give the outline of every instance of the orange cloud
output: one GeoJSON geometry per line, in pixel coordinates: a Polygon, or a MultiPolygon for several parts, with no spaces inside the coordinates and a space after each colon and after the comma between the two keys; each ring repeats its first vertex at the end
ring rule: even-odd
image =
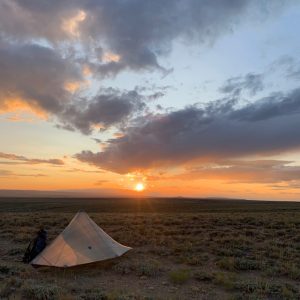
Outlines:
{"type": "Polygon", "coordinates": [[[120,138],[124,136],[125,135],[121,132],[117,132],[113,134],[113,137],[116,138],[120,138]]]}
{"type": "MultiPolygon", "coordinates": [[[[12,112],[16,112],[20,113],[25,112],[32,114],[41,119],[46,120],[48,119],[48,116],[46,112],[39,107],[35,103],[31,102],[30,104],[24,101],[22,98],[18,97],[13,97],[9,98],[5,98],[5,100],[1,103],[0,108],[0,114],[4,114],[12,112]]],[[[19,121],[23,118],[16,116],[14,117],[8,118],[8,120],[15,121],[19,121]]]]}
{"type": "Polygon", "coordinates": [[[80,87],[81,86],[81,82],[76,81],[72,81],[70,82],[66,82],[64,85],[65,90],[66,90],[71,93],[73,93],[77,91],[80,87]]]}
{"type": "Polygon", "coordinates": [[[105,128],[106,127],[101,124],[97,123],[98,124],[92,124],[91,126],[93,130],[95,130],[100,131],[100,130],[105,128]]]}
{"type": "Polygon", "coordinates": [[[121,58],[120,55],[110,52],[107,52],[103,54],[102,58],[105,63],[114,62],[119,62],[121,58]]]}
{"type": "Polygon", "coordinates": [[[80,23],[84,21],[85,20],[87,15],[85,11],[81,10],[79,10],[75,15],[70,18],[63,21],[62,25],[62,29],[69,35],[73,37],[79,37],[80,35],[79,27],[80,23]]]}
{"type": "Polygon", "coordinates": [[[92,74],[92,70],[91,69],[88,65],[84,65],[82,69],[82,72],[84,76],[90,76],[92,74]]]}

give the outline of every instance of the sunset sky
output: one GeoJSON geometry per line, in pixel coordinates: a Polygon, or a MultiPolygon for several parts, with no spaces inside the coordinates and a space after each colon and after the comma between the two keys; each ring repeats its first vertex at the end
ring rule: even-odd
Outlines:
{"type": "Polygon", "coordinates": [[[300,1],[274,0],[82,0],[0,0],[0,189],[19,190],[77,190],[92,191],[100,196],[113,195],[189,196],[194,197],[229,197],[255,199],[300,199],[300,1]]]}

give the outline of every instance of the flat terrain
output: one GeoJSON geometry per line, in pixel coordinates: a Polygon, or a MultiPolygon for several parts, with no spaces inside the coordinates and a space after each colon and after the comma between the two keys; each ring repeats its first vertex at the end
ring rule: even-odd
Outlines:
{"type": "Polygon", "coordinates": [[[28,199],[2,198],[0,202],[0,299],[81,299],[86,300],[109,299],[300,299],[300,203],[229,200],[155,199],[28,199]],[[115,260],[68,269],[44,268],[36,269],[21,262],[24,251],[39,227],[43,224],[48,232],[50,241],[63,230],[78,210],[85,210],[95,222],[117,241],[134,248],[122,257],[115,260]]]}

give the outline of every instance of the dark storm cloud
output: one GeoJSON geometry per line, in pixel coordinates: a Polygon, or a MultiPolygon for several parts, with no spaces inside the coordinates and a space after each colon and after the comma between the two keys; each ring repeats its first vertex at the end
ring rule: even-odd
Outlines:
{"type": "Polygon", "coordinates": [[[9,106],[12,100],[20,100],[36,108],[39,108],[47,112],[56,113],[60,112],[62,108],[70,99],[71,94],[67,92],[64,85],[68,82],[81,80],[80,72],[72,63],[58,55],[55,51],[50,48],[32,44],[18,44],[6,43],[0,40],[0,106],[4,107],[9,106]]]}
{"type": "Polygon", "coordinates": [[[153,116],[138,126],[129,128],[124,131],[124,136],[110,140],[108,145],[103,152],[95,153],[84,151],[75,156],[80,160],[95,165],[99,167],[121,173],[163,165],[182,164],[195,160],[204,161],[215,161],[219,159],[238,157],[256,154],[273,154],[300,148],[300,138],[298,131],[300,124],[300,94],[298,89],[286,95],[276,95],[242,108],[235,108],[235,101],[220,102],[214,106],[210,105],[206,108],[200,108],[196,106],[191,106],[184,109],[160,115],[153,116]]]}
{"type": "Polygon", "coordinates": [[[234,111],[231,113],[231,117],[236,118],[240,120],[251,121],[257,121],[264,120],[276,117],[280,117],[292,115],[300,115],[300,89],[295,89],[287,95],[284,95],[280,93],[274,94],[268,97],[262,99],[254,103],[248,105],[240,110],[234,111]]]}
{"type": "Polygon", "coordinates": [[[264,89],[263,80],[263,76],[262,74],[258,74],[248,73],[247,75],[238,77],[234,77],[227,80],[223,86],[220,89],[221,92],[226,94],[230,94],[235,96],[239,96],[243,90],[247,92],[252,96],[256,95],[257,93],[258,92],[263,90],[264,89]]]}
{"type": "Polygon", "coordinates": [[[89,134],[95,127],[99,126],[104,129],[114,125],[119,125],[125,122],[130,118],[142,111],[146,106],[142,96],[135,91],[123,92],[114,89],[109,89],[109,90],[100,94],[91,100],[78,103],[73,103],[65,108],[60,119],[64,127],[70,126],[70,129],[76,128],[85,134],[89,134]]]}
{"type": "Polygon", "coordinates": [[[17,163],[15,164],[27,164],[31,165],[40,164],[48,164],[57,166],[64,165],[64,164],[63,160],[59,159],[44,159],[28,158],[24,156],[17,155],[9,153],[6,153],[0,152],[0,158],[3,159],[9,160],[15,162],[17,163]]]}
{"type": "Polygon", "coordinates": [[[136,112],[141,110],[146,106],[142,100],[142,96],[135,91],[121,92],[117,90],[109,89],[103,91],[91,99],[82,98],[78,99],[70,92],[66,88],[67,84],[74,82],[79,84],[82,79],[79,67],[72,63],[71,59],[65,59],[58,55],[53,49],[39,45],[27,44],[23,45],[0,42],[0,108],[9,110],[16,100],[26,104],[35,109],[40,110],[57,119],[59,123],[58,127],[69,130],[73,130],[77,129],[86,134],[90,133],[95,125],[100,125],[106,128],[125,121],[136,112]]]}
{"type": "Polygon", "coordinates": [[[0,3],[0,21],[1,35],[15,38],[20,40],[46,37],[48,39],[56,39],[61,35],[60,22],[58,22],[59,18],[59,11],[66,13],[64,9],[65,2],[61,1],[32,1],[2,0],[0,3]],[[47,26],[41,26],[41,24],[47,24],[47,26]]]}
{"type": "Polygon", "coordinates": [[[277,1],[267,2],[263,4],[257,0],[250,1],[236,0],[163,0],[149,0],[143,1],[129,0],[123,1],[117,0],[113,1],[109,0],[55,0],[51,1],[43,0],[3,0],[0,4],[0,28],[3,36],[19,40],[46,39],[56,45],[63,41],[71,41],[76,40],[87,44],[96,57],[91,64],[102,76],[117,74],[121,69],[130,68],[134,70],[157,68],[167,72],[158,62],[158,57],[170,51],[173,41],[178,38],[184,39],[190,43],[211,43],[221,34],[232,31],[236,25],[255,13],[265,11],[272,12],[290,1],[277,1]],[[120,56],[120,61],[104,62],[99,57],[99,48],[103,53],[106,49],[120,56]]]}
{"type": "MultiPolygon", "coordinates": [[[[167,74],[168,70],[160,65],[159,59],[169,53],[176,39],[184,40],[191,44],[210,44],[220,35],[231,32],[237,24],[245,21],[254,12],[268,11],[273,13],[280,3],[288,3],[289,1],[275,1],[265,3],[262,10],[261,1],[225,0],[148,0],[144,1],[128,0],[52,0],[1,0],[0,5],[0,107],[9,107],[14,98],[46,113],[61,128],[69,130],[78,130],[87,135],[96,127],[108,128],[112,126],[128,126],[127,121],[144,111],[147,100],[154,100],[164,95],[164,91],[154,91],[149,95],[142,96],[136,91],[121,91],[101,92],[89,98],[72,93],[65,85],[71,82],[82,82],[81,68],[88,65],[97,78],[112,76],[125,69],[138,71],[146,69],[157,69],[167,74]]],[[[185,133],[189,132],[188,128],[197,127],[224,121],[220,116],[214,121],[210,112],[192,107],[184,110],[161,116],[136,129],[137,141],[142,140],[142,131],[153,125],[153,130],[159,130],[160,120],[166,118],[174,127],[184,131],[181,137],[185,143],[185,133]],[[186,125],[185,118],[191,118],[186,125]]],[[[238,82],[244,88],[255,94],[260,88],[258,74],[249,74],[238,82]]],[[[173,134],[167,120],[161,134],[172,140],[168,133],[173,134]]],[[[126,138],[131,139],[133,128],[127,132],[126,138]]],[[[229,108],[218,106],[223,112],[229,108]]],[[[177,148],[182,146],[176,145],[174,150],[180,152],[177,148]]],[[[111,145],[117,142],[113,140],[111,145]]]]}
{"type": "MultiPolygon", "coordinates": [[[[226,0],[205,0],[201,1],[195,0],[157,0],[137,1],[133,0],[125,1],[105,1],[88,1],[83,8],[91,17],[84,22],[82,28],[84,35],[92,36],[94,40],[101,41],[107,48],[120,56],[120,61],[106,64],[99,66],[99,74],[115,73],[124,68],[130,68],[136,70],[154,68],[162,70],[166,74],[170,71],[163,68],[158,61],[160,56],[169,52],[175,39],[183,39],[189,43],[211,43],[220,35],[231,31],[242,19],[246,20],[248,11],[260,11],[261,7],[260,1],[226,0]]],[[[269,9],[274,9],[274,2],[266,4],[269,9]]]]}

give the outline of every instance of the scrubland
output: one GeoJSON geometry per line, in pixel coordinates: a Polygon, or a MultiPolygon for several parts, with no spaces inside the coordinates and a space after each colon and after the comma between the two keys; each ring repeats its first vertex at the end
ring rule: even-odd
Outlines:
{"type": "Polygon", "coordinates": [[[300,299],[300,203],[282,202],[267,202],[227,200],[165,199],[144,199],[0,199],[0,299],[80,299],[85,300],[108,299],[276,299],[300,299]],[[45,226],[50,242],[63,230],[78,210],[85,210],[95,222],[118,242],[134,248],[118,259],[66,269],[52,268],[34,268],[21,262],[23,254],[29,242],[41,225],[45,226]]]}

